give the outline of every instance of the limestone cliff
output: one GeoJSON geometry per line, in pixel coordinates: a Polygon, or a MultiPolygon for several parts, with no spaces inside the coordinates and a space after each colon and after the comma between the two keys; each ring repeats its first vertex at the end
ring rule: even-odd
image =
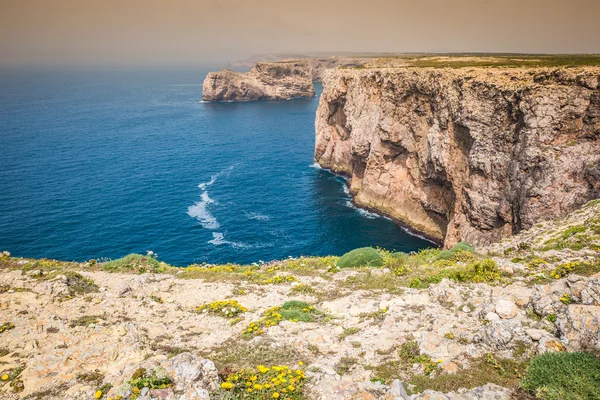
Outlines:
{"type": "Polygon", "coordinates": [[[212,102],[227,101],[278,100],[302,97],[311,97],[315,96],[311,75],[308,62],[294,62],[258,63],[248,73],[240,73],[227,70],[209,73],[203,82],[203,100],[212,102]]]}
{"type": "Polygon", "coordinates": [[[488,244],[532,226],[539,221],[566,215],[589,200],[600,196],[600,68],[498,68],[392,68],[338,69],[325,72],[323,94],[317,111],[315,160],[322,166],[351,177],[350,189],[356,204],[388,215],[450,246],[461,240],[478,245],[488,244]]]}

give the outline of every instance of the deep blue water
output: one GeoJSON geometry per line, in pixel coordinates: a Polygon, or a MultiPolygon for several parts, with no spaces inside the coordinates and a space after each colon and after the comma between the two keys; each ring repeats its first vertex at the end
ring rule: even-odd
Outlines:
{"type": "Polygon", "coordinates": [[[304,255],[340,255],[354,248],[370,245],[410,252],[431,244],[408,234],[391,221],[350,208],[342,179],[312,166],[314,143],[314,116],[319,98],[274,102],[211,104],[201,103],[201,84],[207,71],[102,71],[30,70],[0,72],[0,248],[18,256],[84,261],[93,258],[117,258],[132,252],[155,251],[160,259],[176,265],[187,265],[194,262],[250,262],[304,255]]]}

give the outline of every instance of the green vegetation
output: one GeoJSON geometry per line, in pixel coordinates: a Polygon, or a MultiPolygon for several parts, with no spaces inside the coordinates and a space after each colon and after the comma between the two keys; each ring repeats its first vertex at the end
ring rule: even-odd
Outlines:
{"type": "Polygon", "coordinates": [[[376,267],[385,265],[381,252],[371,247],[365,247],[353,250],[343,255],[337,262],[337,266],[341,268],[352,268],[368,266],[369,267],[376,267]]]}
{"type": "Polygon", "coordinates": [[[334,365],[334,369],[339,375],[343,375],[349,371],[358,361],[357,358],[344,356],[339,361],[339,362],[334,365]]]}
{"type": "Polygon", "coordinates": [[[247,328],[242,333],[246,335],[259,335],[263,333],[263,329],[278,325],[283,319],[292,322],[307,322],[324,321],[330,319],[326,314],[305,302],[296,300],[291,300],[278,307],[273,307],[266,310],[260,320],[251,322],[247,328]]]}
{"type": "Polygon", "coordinates": [[[70,326],[72,328],[78,326],[84,326],[86,327],[92,324],[96,324],[99,320],[100,319],[96,316],[88,315],[77,318],[71,321],[70,326]]]}
{"type": "Polygon", "coordinates": [[[163,273],[167,272],[169,265],[163,262],[158,261],[154,255],[150,254],[145,256],[138,254],[131,254],[122,258],[101,264],[101,268],[105,271],[110,272],[121,272],[138,273],[140,274],[149,272],[152,273],[163,273]]]}
{"type": "Polygon", "coordinates": [[[530,363],[521,384],[523,388],[542,400],[567,400],[600,399],[600,359],[590,354],[574,352],[576,353],[545,353],[534,358],[530,363]]]}
{"type": "Polygon", "coordinates": [[[456,256],[457,253],[461,252],[465,252],[470,253],[474,252],[474,248],[470,245],[463,242],[460,242],[454,246],[450,249],[445,250],[441,251],[439,255],[436,258],[436,260],[447,260],[451,259],[456,256]]]}
{"type": "Polygon", "coordinates": [[[520,378],[524,372],[526,367],[526,363],[509,359],[496,359],[490,353],[486,356],[470,360],[469,367],[460,369],[454,374],[436,374],[435,376],[415,375],[409,380],[410,384],[414,385],[413,392],[418,393],[428,390],[432,390],[444,392],[456,391],[461,388],[465,388],[469,389],[491,383],[504,387],[513,388],[517,386],[520,378]]]}
{"type": "Polygon", "coordinates": [[[155,389],[163,389],[173,385],[173,383],[167,372],[162,367],[157,367],[149,371],[144,368],[140,368],[135,371],[128,382],[128,383],[132,388],[133,393],[139,394],[142,388],[155,389]]]}
{"type": "Polygon", "coordinates": [[[350,276],[344,281],[340,282],[340,286],[353,289],[354,290],[381,291],[398,295],[403,293],[403,279],[394,273],[392,272],[385,273],[381,272],[375,272],[368,270],[355,275],[350,276]]]}
{"type": "MultiPolygon", "coordinates": [[[[463,283],[467,282],[482,283],[490,283],[499,282],[503,275],[494,260],[490,259],[472,259],[461,265],[455,266],[451,263],[438,264],[438,269],[431,271],[424,270],[425,273],[418,273],[409,280],[409,287],[414,288],[426,288],[433,284],[438,283],[445,278],[463,283]]],[[[462,253],[456,253],[459,255],[462,253]]]]}
{"type": "Polygon", "coordinates": [[[234,318],[243,313],[248,312],[247,308],[243,306],[236,300],[224,300],[220,301],[215,301],[210,303],[206,303],[200,306],[195,308],[195,311],[199,313],[208,313],[214,315],[221,316],[225,318],[234,318]]]}

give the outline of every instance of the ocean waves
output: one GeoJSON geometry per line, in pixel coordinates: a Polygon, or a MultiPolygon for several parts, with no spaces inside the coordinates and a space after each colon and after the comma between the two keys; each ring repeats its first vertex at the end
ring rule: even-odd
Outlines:
{"type": "Polygon", "coordinates": [[[201,200],[189,207],[187,212],[189,216],[198,220],[205,229],[214,230],[219,229],[220,225],[217,219],[210,211],[211,206],[218,205],[218,203],[209,197],[208,188],[216,182],[218,178],[232,171],[235,166],[234,165],[224,169],[216,174],[212,175],[209,181],[198,184],[198,188],[202,190],[201,200]]]}

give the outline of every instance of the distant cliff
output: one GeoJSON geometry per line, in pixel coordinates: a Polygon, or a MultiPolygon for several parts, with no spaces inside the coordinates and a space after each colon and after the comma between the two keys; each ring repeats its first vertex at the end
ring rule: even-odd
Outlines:
{"type": "Polygon", "coordinates": [[[600,68],[497,68],[384,68],[338,69],[325,72],[323,93],[317,113],[315,160],[322,166],[351,177],[350,189],[356,204],[388,215],[450,246],[461,240],[478,245],[488,244],[532,226],[539,221],[563,216],[591,199],[600,197],[600,68]]]}
{"type": "Polygon", "coordinates": [[[301,97],[311,97],[315,96],[311,75],[308,62],[296,62],[257,63],[248,73],[239,73],[227,70],[209,73],[203,82],[203,100],[212,102],[231,101],[274,100],[280,100],[301,97]]]}

